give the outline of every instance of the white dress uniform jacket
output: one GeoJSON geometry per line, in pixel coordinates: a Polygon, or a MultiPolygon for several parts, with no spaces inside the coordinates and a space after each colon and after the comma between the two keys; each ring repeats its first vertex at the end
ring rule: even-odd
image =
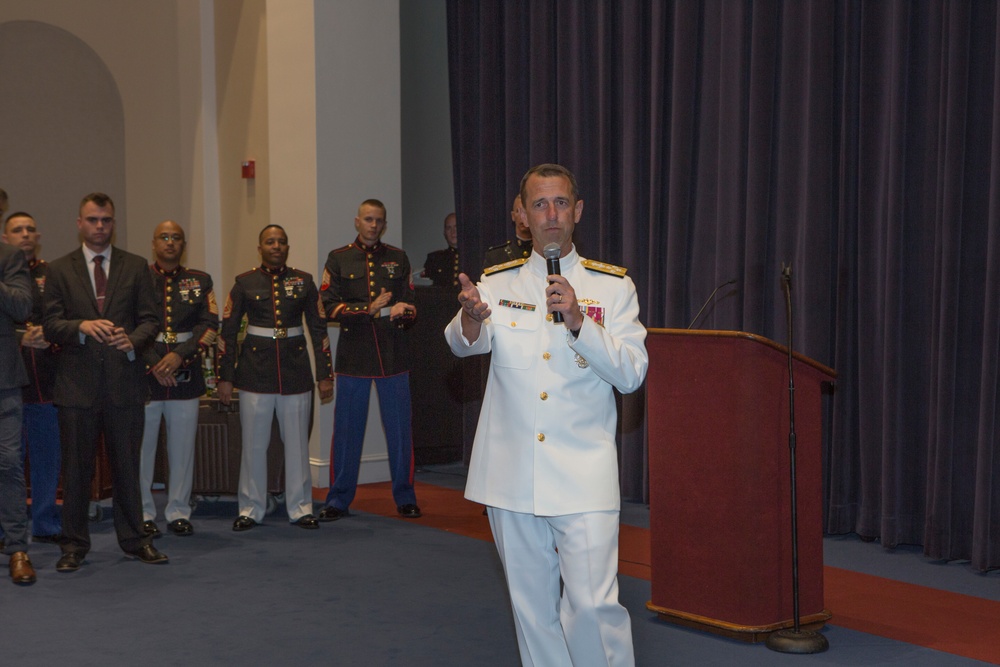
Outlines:
{"type": "Polygon", "coordinates": [[[573,287],[585,317],[578,337],[546,317],[546,260],[534,251],[522,266],[483,276],[478,285],[481,298],[492,311],[476,341],[466,341],[461,332],[461,310],[446,328],[445,334],[453,353],[460,357],[492,352],[488,382],[475,438],[465,496],[470,500],[506,510],[545,516],[621,509],[615,439],[617,414],[612,387],[628,394],[642,385],[649,361],[644,342],[647,332],[638,319],[639,309],[634,283],[615,267],[580,258],[575,248],[560,260],[561,272],[573,287]]]}

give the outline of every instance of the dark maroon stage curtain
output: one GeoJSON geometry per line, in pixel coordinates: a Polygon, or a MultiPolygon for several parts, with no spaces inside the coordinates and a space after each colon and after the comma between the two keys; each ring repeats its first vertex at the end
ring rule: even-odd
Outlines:
{"type": "MultiPolygon", "coordinates": [[[[714,287],[733,278],[739,283],[722,290],[696,326],[745,330],[787,343],[779,273],[782,262],[792,265],[795,349],[839,371],[825,439],[825,529],[880,538],[884,545],[921,544],[933,559],[970,559],[976,569],[1000,568],[1000,383],[1000,29],[995,1],[678,0],[667,1],[449,0],[448,11],[455,186],[465,269],[477,274],[484,249],[511,236],[509,209],[523,171],[538,162],[561,162],[577,174],[585,205],[576,240],[583,255],[627,266],[638,287],[647,327],[686,327],[714,287]]],[[[623,490],[634,499],[645,497],[642,411],[626,396],[622,443],[623,490]]]]}

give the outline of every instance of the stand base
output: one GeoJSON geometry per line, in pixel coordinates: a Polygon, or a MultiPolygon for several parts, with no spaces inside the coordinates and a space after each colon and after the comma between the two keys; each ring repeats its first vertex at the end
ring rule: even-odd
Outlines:
{"type": "Polygon", "coordinates": [[[810,654],[824,652],[829,648],[829,643],[825,636],[817,632],[808,630],[801,630],[797,632],[793,629],[786,629],[771,633],[765,643],[768,648],[777,652],[796,654],[810,654]]]}

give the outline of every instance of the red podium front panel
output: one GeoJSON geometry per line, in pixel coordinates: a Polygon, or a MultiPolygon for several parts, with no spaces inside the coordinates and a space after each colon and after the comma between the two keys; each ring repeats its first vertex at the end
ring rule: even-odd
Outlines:
{"type": "MultiPolygon", "coordinates": [[[[769,633],[793,624],[792,555],[790,479],[788,350],[765,338],[740,332],[653,329],[646,340],[650,361],[647,384],[650,484],[651,600],[647,606],[665,620],[751,641],[761,641],[769,633]]],[[[794,362],[798,524],[800,620],[803,627],[818,627],[831,617],[824,607],[821,502],[822,383],[835,377],[834,371],[796,354],[794,362]]]]}

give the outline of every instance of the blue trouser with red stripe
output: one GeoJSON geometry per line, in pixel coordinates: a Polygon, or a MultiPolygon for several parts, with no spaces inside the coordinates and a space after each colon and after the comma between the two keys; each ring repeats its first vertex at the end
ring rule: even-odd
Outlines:
{"type": "MultiPolygon", "coordinates": [[[[51,403],[23,403],[21,453],[22,468],[26,457],[30,460],[31,505],[31,531],[34,535],[45,536],[58,535],[61,531],[61,507],[57,503],[57,493],[60,473],[61,455],[57,410],[51,403]]],[[[6,533],[0,528],[0,542],[4,539],[6,533]]]]}
{"type": "Polygon", "coordinates": [[[374,381],[378,396],[382,422],[386,438],[393,497],[398,506],[416,503],[413,481],[414,467],[412,439],[411,402],[408,373],[381,378],[361,378],[337,374],[333,438],[331,448],[330,488],[325,505],[343,510],[347,510],[355,496],[365,435],[372,381],[374,381]]]}

